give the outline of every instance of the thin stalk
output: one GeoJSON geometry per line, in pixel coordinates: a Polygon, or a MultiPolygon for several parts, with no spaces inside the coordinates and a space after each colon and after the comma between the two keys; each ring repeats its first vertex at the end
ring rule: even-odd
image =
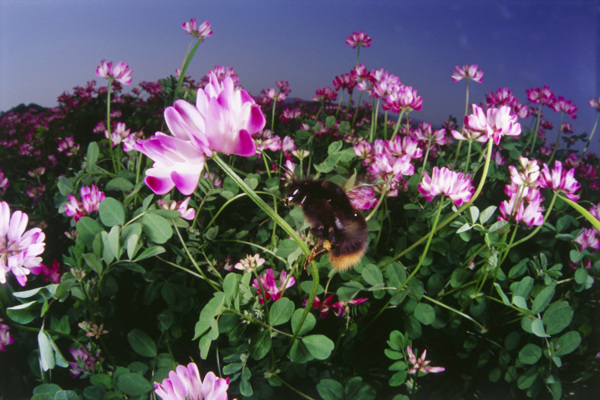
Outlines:
{"type": "Polygon", "coordinates": [[[599,120],[600,120],[600,110],[597,115],[597,117],[591,132],[588,138],[586,146],[583,151],[582,154],[581,158],[583,158],[585,155],[587,151],[593,137],[597,128],[599,120]]]}
{"type": "Polygon", "coordinates": [[[562,128],[562,123],[564,116],[564,112],[565,111],[561,112],[561,117],[558,130],[557,139],[557,140],[554,146],[553,151],[549,160],[547,163],[549,165],[552,161],[560,144],[561,135],[562,131],[561,126],[562,128]]]}

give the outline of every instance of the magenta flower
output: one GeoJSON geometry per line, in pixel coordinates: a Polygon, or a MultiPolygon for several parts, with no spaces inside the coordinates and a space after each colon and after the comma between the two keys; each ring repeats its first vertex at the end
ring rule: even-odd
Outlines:
{"type": "Polygon", "coordinates": [[[521,126],[517,121],[517,116],[511,112],[510,106],[501,106],[498,108],[490,108],[484,113],[483,109],[477,105],[473,103],[473,113],[466,116],[464,121],[465,127],[474,131],[478,131],[486,134],[488,138],[493,140],[496,145],[500,145],[500,141],[503,136],[517,136],[521,134],[521,126]]]}
{"type": "MultiPolygon", "coordinates": [[[[6,346],[10,345],[10,344],[14,343],[14,339],[11,334],[10,336],[9,329],[10,331],[10,326],[0,323],[0,351],[6,351],[6,346]]],[[[4,321],[2,320],[4,319],[0,318],[0,322],[4,321]]]]}
{"type": "Polygon", "coordinates": [[[279,278],[279,285],[275,279],[274,270],[269,268],[264,275],[259,276],[260,282],[256,279],[253,280],[253,287],[257,289],[256,294],[259,298],[259,302],[263,304],[265,300],[268,301],[272,299],[275,301],[281,298],[281,292],[295,284],[295,280],[292,276],[288,278],[286,271],[281,271],[279,278]],[[262,290],[264,290],[264,295],[262,291],[262,290]]]}
{"type": "Polygon", "coordinates": [[[266,120],[260,108],[245,90],[235,88],[231,77],[226,77],[221,84],[212,71],[209,75],[210,81],[203,90],[199,88],[195,106],[183,100],[177,100],[173,106],[166,108],[164,114],[167,125],[173,136],[158,132],[149,140],[139,140],[134,148],[154,160],[154,166],[146,171],[146,184],[157,194],[165,194],[175,187],[184,195],[190,195],[196,188],[207,157],[214,151],[248,157],[255,155],[256,147],[251,135],[260,132],[266,124],[266,120]]]}
{"type": "Polygon", "coordinates": [[[196,18],[191,18],[190,21],[187,21],[182,24],[182,27],[185,32],[192,35],[202,42],[206,37],[212,36],[211,24],[207,21],[205,21],[197,27],[196,24],[196,18]]]}
{"type": "Polygon", "coordinates": [[[227,400],[227,390],[229,386],[229,378],[225,379],[217,377],[213,372],[208,372],[202,381],[200,374],[197,365],[192,362],[185,366],[181,365],[177,366],[176,371],[169,371],[169,377],[164,379],[161,384],[154,382],[155,393],[164,400],[227,400]]]}
{"type": "Polygon", "coordinates": [[[69,194],[68,197],[69,202],[65,206],[65,212],[67,216],[72,216],[76,222],[82,217],[93,212],[98,211],[100,203],[104,200],[105,196],[104,192],[100,191],[93,183],[91,186],[85,186],[80,189],[81,201],[77,200],[73,195],[69,194]]]}
{"type": "Polygon", "coordinates": [[[570,100],[566,100],[563,96],[559,96],[553,107],[556,112],[563,112],[570,116],[573,120],[577,118],[577,105],[570,100]]]}
{"type": "Polygon", "coordinates": [[[591,98],[589,102],[588,103],[590,106],[591,107],[595,109],[599,112],[600,112],[600,97],[598,98],[591,98]]]}
{"type": "Polygon", "coordinates": [[[0,191],[3,191],[8,188],[9,184],[9,180],[8,179],[5,175],[1,169],[0,170],[0,191]]]}
{"type": "Polygon", "coordinates": [[[0,204],[0,283],[6,283],[6,273],[12,271],[20,285],[23,286],[27,283],[27,275],[30,273],[38,274],[41,269],[40,267],[42,259],[39,255],[44,252],[45,242],[44,244],[45,235],[40,228],[35,228],[25,231],[28,223],[28,215],[18,210],[11,215],[8,203],[2,201],[0,204]]]}
{"type": "Polygon", "coordinates": [[[75,361],[69,361],[68,363],[70,367],[69,373],[73,378],[77,378],[82,373],[84,377],[95,371],[95,367],[96,363],[99,359],[99,353],[95,356],[91,354],[86,347],[82,347],[77,349],[70,348],[69,351],[75,361]]]}
{"type": "Polygon", "coordinates": [[[357,48],[358,46],[365,47],[371,47],[372,38],[362,31],[357,31],[359,32],[354,32],[350,35],[347,36],[346,44],[353,48],[357,48]]]}
{"type": "Polygon", "coordinates": [[[425,373],[437,373],[445,371],[445,367],[439,367],[427,366],[431,361],[426,359],[426,350],[423,351],[422,355],[418,358],[415,356],[411,347],[407,345],[407,349],[409,360],[414,366],[407,372],[410,374],[414,374],[418,371],[425,373]]]}
{"type": "Polygon", "coordinates": [[[545,163],[542,168],[540,179],[540,187],[545,188],[550,188],[554,190],[563,192],[568,199],[575,202],[579,200],[579,196],[575,194],[582,186],[574,179],[575,169],[571,169],[567,171],[562,167],[562,162],[556,160],[552,172],[545,163]]]}
{"type": "Polygon", "coordinates": [[[337,93],[330,87],[324,87],[316,90],[315,96],[311,97],[313,101],[322,102],[326,103],[335,101],[337,98],[337,93]]]}
{"type": "Polygon", "coordinates": [[[547,106],[553,108],[554,104],[556,100],[556,96],[546,84],[543,88],[531,88],[526,90],[528,101],[535,104],[542,104],[547,106]]]}
{"type": "Polygon", "coordinates": [[[481,84],[484,73],[478,70],[478,64],[474,64],[472,65],[465,65],[461,68],[458,66],[455,67],[456,71],[453,71],[451,77],[454,82],[457,82],[463,79],[471,80],[477,82],[481,84]]]}
{"type": "Polygon", "coordinates": [[[574,241],[580,245],[580,251],[589,248],[596,250],[600,249],[600,241],[598,237],[598,231],[593,228],[584,228],[580,234],[574,241]]]}
{"type": "Polygon", "coordinates": [[[108,64],[105,60],[102,60],[100,66],[97,67],[96,72],[96,76],[104,78],[109,79],[110,82],[115,81],[119,82],[124,85],[129,85],[132,81],[131,75],[132,71],[126,63],[122,61],[118,62],[114,68],[111,60],[108,64]]]}
{"type": "Polygon", "coordinates": [[[431,201],[436,195],[443,194],[450,198],[456,206],[460,206],[464,203],[470,201],[475,189],[470,178],[470,174],[465,175],[451,170],[445,167],[439,168],[434,165],[431,178],[426,172],[423,172],[423,178],[422,182],[418,184],[418,191],[423,194],[427,201],[431,201]]]}

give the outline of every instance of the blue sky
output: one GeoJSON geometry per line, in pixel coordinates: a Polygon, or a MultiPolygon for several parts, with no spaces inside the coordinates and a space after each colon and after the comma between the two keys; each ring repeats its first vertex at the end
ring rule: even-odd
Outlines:
{"type": "Polygon", "coordinates": [[[600,95],[599,69],[600,7],[597,0],[492,1],[480,0],[437,1],[319,0],[264,0],[172,1],[0,0],[0,112],[22,103],[35,103],[52,107],[61,93],[95,78],[94,72],[101,59],[127,62],[133,70],[133,86],[142,81],[155,81],[172,73],[180,66],[189,38],[181,28],[181,24],[192,17],[211,21],[214,34],[201,45],[189,69],[191,75],[197,80],[215,65],[233,66],[239,75],[241,84],[254,95],[281,80],[289,80],[293,97],[310,98],[317,88],[330,85],[334,77],[354,67],[356,52],[345,44],[346,35],[361,29],[373,38],[372,46],[361,51],[361,61],[370,69],[383,68],[400,77],[401,81],[416,88],[423,99],[423,110],[412,115],[437,125],[451,114],[462,118],[464,111],[464,82],[452,83],[450,74],[455,65],[478,64],[485,74],[482,84],[471,84],[471,101],[480,102],[490,90],[507,86],[522,102],[526,101],[525,89],[547,85],[557,94],[574,101],[579,107],[578,118],[572,122],[576,132],[590,131],[597,113],[587,105],[589,99],[600,95]]]}

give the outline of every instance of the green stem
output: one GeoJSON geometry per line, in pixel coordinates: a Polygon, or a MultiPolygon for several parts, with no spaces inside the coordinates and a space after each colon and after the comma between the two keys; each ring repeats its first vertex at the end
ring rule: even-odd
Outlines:
{"type": "Polygon", "coordinates": [[[562,131],[561,126],[562,128],[562,123],[564,115],[564,111],[562,112],[561,113],[561,117],[558,130],[557,139],[556,143],[554,145],[553,151],[549,160],[547,163],[549,165],[552,161],[560,144],[561,135],[562,131]]]}
{"type": "Polygon", "coordinates": [[[485,327],[468,315],[462,312],[434,299],[426,295],[423,295],[423,298],[439,306],[457,314],[458,315],[472,322],[476,325],[477,325],[481,332],[482,332],[486,331],[485,327]]]}
{"type": "Polygon", "coordinates": [[[588,138],[588,140],[586,146],[583,151],[581,158],[583,158],[585,155],[591,142],[597,128],[599,120],[600,120],[600,110],[597,115],[597,117],[592,130],[588,138]]]}
{"type": "MultiPolygon", "coordinates": [[[[535,148],[535,144],[537,139],[540,122],[541,116],[541,111],[542,105],[540,102],[538,109],[536,122],[534,130],[530,140],[532,140],[532,145],[530,149],[530,153],[531,151],[532,153],[535,148]]],[[[525,146],[526,147],[527,147],[529,143],[525,146]]]]}
{"type": "MultiPolygon", "coordinates": [[[[187,69],[198,47],[201,42],[202,41],[198,40],[192,49],[188,53],[186,50],[186,55],[183,62],[179,78],[175,89],[173,95],[173,103],[177,98],[177,94],[182,85],[187,69]]],[[[189,50],[190,46],[194,39],[193,36],[188,45],[189,50]]]]}
{"type": "Polygon", "coordinates": [[[272,114],[271,123],[271,132],[274,132],[275,114],[276,106],[276,100],[273,100],[272,114]]]}

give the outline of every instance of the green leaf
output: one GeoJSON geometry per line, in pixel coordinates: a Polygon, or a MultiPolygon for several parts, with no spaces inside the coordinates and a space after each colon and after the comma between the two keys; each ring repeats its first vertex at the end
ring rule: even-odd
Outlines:
{"type": "Polygon", "coordinates": [[[141,220],[144,232],[148,235],[149,239],[158,244],[162,244],[166,242],[173,234],[172,230],[171,225],[168,220],[158,215],[154,214],[144,214],[141,220]]]}
{"type": "Polygon", "coordinates": [[[376,265],[372,264],[367,264],[363,269],[362,273],[362,277],[366,282],[372,286],[383,284],[383,275],[380,269],[376,265]]]}
{"type": "Polygon", "coordinates": [[[103,274],[102,273],[103,267],[102,261],[99,256],[93,253],[83,253],[82,257],[86,264],[88,266],[99,275],[103,274]]]}
{"type": "Polygon", "coordinates": [[[86,162],[86,171],[89,172],[93,172],[99,156],[99,147],[97,143],[95,142],[90,142],[87,149],[86,162]]]}
{"type": "Polygon", "coordinates": [[[104,248],[110,250],[114,258],[118,260],[120,257],[120,226],[113,226],[107,236],[105,241],[103,242],[104,248]]]}
{"type": "Polygon", "coordinates": [[[399,371],[395,373],[394,373],[388,382],[389,385],[393,387],[397,387],[402,385],[404,384],[406,380],[408,375],[408,371],[399,371]]]}
{"type": "Polygon", "coordinates": [[[542,320],[538,318],[536,318],[532,320],[531,329],[532,333],[539,337],[548,337],[551,335],[546,334],[542,320]]]}
{"type": "Polygon", "coordinates": [[[40,330],[38,334],[39,357],[40,365],[43,371],[47,371],[55,367],[55,363],[54,352],[52,347],[51,340],[45,331],[40,330]]]}
{"type": "Polygon", "coordinates": [[[271,348],[271,344],[272,342],[271,337],[271,333],[269,329],[265,329],[258,334],[256,338],[253,342],[251,348],[251,356],[256,360],[260,360],[266,356],[271,348]]]}
{"type": "Polygon", "coordinates": [[[536,363],[541,357],[542,353],[542,349],[538,346],[532,343],[528,343],[521,349],[518,356],[519,360],[525,364],[532,365],[536,363]]]}
{"type": "Polygon", "coordinates": [[[137,373],[127,372],[118,376],[117,381],[117,387],[124,393],[130,396],[140,396],[151,391],[154,388],[152,384],[141,375],[137,373]]]}
{"type": "Polygon", "coordinates": [[[502,290],[501,286],[496,282],[494,282],[494,286],[496,289],[502,300],[505,305],[509,305],[511,304],[508,298],[504,292],[502,290]]]}
{"type": "Polygon", "coordinates": [[[127,192],[133,189],[134,185],[131,181],[123,177],[117,177],[112,179],[106,184],[105,189],[107,191],[114,191],[127,192]]]}
{"type": "Polygon", "coordinates": [[[574,276],[575,282],[580,285],[584,284],[588,281],[589,274],[586,268],[580,267],[575,271],[574,276]]]}
{"type": "Polygon", "coordinates": [[[542,321],[546,327],[546,334],[553,335],[559,333],[570,325],[574,312],[567,301],[558,301],[547,308],[542,317],[542,321]]]}
{"type": "Polygon", "coordinates": [[[553,285],[545,288],[537,294],[533,302],[531,311],[535,314],[541,313],[547,308],[551,301],[554,295],[555,290],[553,285]]]}
{"type": "Polygon", "coordinates": [[[305,337],[301,340],[306,346],[308,350],[316,359],[323,360],[327,359],[329,357],[335,346],[333,341],[327,337],[318,333],[317,335],[310,335],[305,337]]]}
{"type": "Polygon", "coordinates": [[[78,235],[77,240],[83,243],[87,248],[91,248],[95,237],[98,233],[103,231],[101,224],[97,221],[89,217],[84,216],[76,223],[76,227],[78,235]]]}
{"type": "Polygon", "coordinates": [[[344,399],[344,388],[342,384],[332,379],[322,379],[317,385],[317,390],[319,394],[323,400],[340,400],[344,399]]]}
{"type": "MultiPolygon", "coordinates": [[[[307,333],[313,329],[316,323],[316,319],[312,313],[308,313],[300,330],[298,333],[299,337],[307,333]]],[[[295,332],[303,314],[304,310],[302,309],[298,309],[292,314],[291,323],[292,331],[295,332]]]]}
{"type": "Polygon", "coordinates": [[[153,246],[143,251],[134,261],[137,262],[147,258],[153,257],[160,254],[164,253],[166,250],[161,246],[153,246]]]}
{"type": "Polygon", "coordinates": [[[20,324],[25,325],[34,320],[38,315],[38,313],[34,311],[34,307],[37,303],[36,301],[33,301],[11,307],[8,307],[6,310],[8,316],[14,321],[20,324]]]}
{"type": "Polygon", "coordinates": [[[134,328],[127,334],[127,338],[130,345],[135,352],[145,357],[155,357],[157,353],[156,345],[149,335],[140,329],[134,328]]]}
{"type": "Polygon", "coordinates": [[[286,297],[282,297],[273,303],[269,311],[269,323],[273,326],[280,325],[289,321],[295,309],[293,302],[286,297]]]}
{"type": "Polygon", "coordinates": [[[525,276],[521,281],[514,283],[510,287],[513,293],[513,297],[518,296],[523,297],[524,299],[528,298],[534,282],[533,278],[529,276],[525,276]]]}
{"type": "Polygon", "coordinates": [[[475,206],[472,206],[468,208],[470,213],[472,223],[475,224],[477,221],[479,217],[480,213],[479,209],[475,206]]]}
{"type": "Polygon", "coordinates": [[[125,209],[122,203],[116,199],[109,197],[107,197],[100,203],[98,212],[99,212],[100,221],[107,227],[112,227],[118,225],[123,225],[125,221],[125,209]]]}
{"type": "Polygon", "coordinates": [[[291,347],[289,355],[291,360],[295,363],[302,364],[314,359],[315,357],[311,354],[306,345],[302,340],[298,339],[294,341],[291,347]]]}
{"type": "Polygon", "coordinates": [[[431,305],[424,303],[418,303],[414,310],[414,315],[417,320],[424,325],[428,325],[432,324],[435,320],[435,309],[431,305]]]}
{"type": "Polygon", "coordinates": [[[554,342],[555,356],[563,356],[571,353],[577,349],[581,343],[581,337],[578,331],[569,331],[563,335],[554,342]]]}
{"type": "Polygon", "coordinates": [[[495,206],[490,206],[483,210],[479,216],[479,220],[481,224],[484,224],[492,217],[495,212],[497,207],[495,206]]]}

